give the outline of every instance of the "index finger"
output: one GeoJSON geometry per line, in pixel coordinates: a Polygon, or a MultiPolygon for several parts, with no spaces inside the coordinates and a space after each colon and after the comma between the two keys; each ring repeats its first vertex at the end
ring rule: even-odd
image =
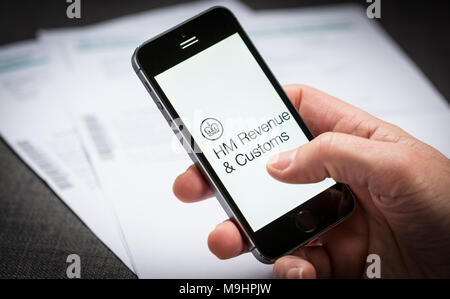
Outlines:
{"type": "MultiPolygon", "coordinates": [[[[314,135],[316,136],[329,131],[336,131],[338,125],[341,124],[355,123],[355,119],[358,120],[374,118],[373,116],[351,105],[323,92],[308,86],[296,84],[284,86],[284,90],[314,135]]],[[[351,133],[353,132],[348,132],[354,128],[345,128],[344,133],[351,133]]]]}
{"type": "Polygon", "coordinates": [[[354,135],[365,138],[370,138],[382,141],[392,141],[392,135],[399,136],[409,136],[406,132],[393,125],[383,121],[364,111],[354,106],[325,93],[308,86],[296,84],[294,85],[288,85],[284,86],[284,90],[299,112],[305,122],[314,135],[317,136],[325,132],[339,132],[354,135]]]}

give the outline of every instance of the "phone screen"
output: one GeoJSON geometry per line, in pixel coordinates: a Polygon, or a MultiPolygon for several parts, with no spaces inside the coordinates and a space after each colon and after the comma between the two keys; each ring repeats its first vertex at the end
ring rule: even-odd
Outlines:
{"type": "Polygon", "coordinates": [[[266,169],[266,163],[269,157],[279,152],[294,149],[308,142],[307,137],[238,33],[237,32],[193,56],[155,76],[156,80],[186,127],[209,162],[216,174],[251,227],[255,232],[335,184],[331,178],[321,182],[312,184],[288,184],[277,181],[269,175],[266,169]]]}

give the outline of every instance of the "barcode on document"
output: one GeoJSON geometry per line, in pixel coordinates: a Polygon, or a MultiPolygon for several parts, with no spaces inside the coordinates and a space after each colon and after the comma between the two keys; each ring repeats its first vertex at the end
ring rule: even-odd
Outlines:
{"type": "Polygon", "coordinates": [[[50,159],[45,153],[39,150],[35,147],[28,141],[21,141],[17,144],[24,152],[43,172],[46,175],[55,183],[58,188],[63,189],[67,189],[73,186],[69,181],[64,172],[59,169],[50,159]]]}
{"type": "Polygon", "coordinates": [[[83,118],[89,133],[92,140],[100,157],[105,160],[112,159],[113,157],[113,151],[112,146],[109,140],[105,130],[101,124],[95,116],[91,115],[87,115],[83,118]]]}

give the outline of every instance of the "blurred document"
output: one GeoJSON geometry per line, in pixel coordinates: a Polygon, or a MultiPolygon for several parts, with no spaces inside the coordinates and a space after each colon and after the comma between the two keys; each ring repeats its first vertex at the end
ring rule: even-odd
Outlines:
{"type": "Polygon", "coordinates": [[[55,67],[55,61],[44,53],[39,45],[33,41],[5,47],[0,50],[0,132],[2,136],[8,143],[20,156],[55,192],[102,241],[128,266],[132,269],[130,260],[127,254],[118,222],[111,205],[104,199],[96,178],[74,126],[65,110],[64,100],[65,92],[57,83],[52,71],[55,67]]]}
{"type": "Polygon", "coordinates": [[[399,125],[404,129],[417,137],[424,137],[423,131],[429,129],[429,135],[424,140],[450,157],[450,139],[445,130],[431,131],[431,128],[445,128],[448,123],[444,120],[450,118],[449,106],[446,101],[417,67],[400,49],[374,20],[368,19],[362,6],[356,5],[341,5],[322,8],[292,9],[285,9],[273,11],[263,11],[246,26],[247,31],[278,80],[283,84],[298,83],[313,86],[360,108],[376,116],[399,125]],[[440,117],[422,117],[423,114],[431,115],[435,113],[440,117]],[[417,135],[419,126],[423,132],[417,135]]]}

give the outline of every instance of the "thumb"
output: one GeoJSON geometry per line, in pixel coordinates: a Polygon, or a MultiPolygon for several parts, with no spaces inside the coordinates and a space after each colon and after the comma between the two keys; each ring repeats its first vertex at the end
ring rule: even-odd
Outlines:
{"type": "Polygon", "coordinates": [[[281,181],[289,183],[314,183],[330,177],[337,181],[342,183],[369,187],[369,190],[373,188],[380,192],[392,192],[392,182],[398,182],[399,177],[405,179],[405,172],[409,165],[401,151],[397,148],[399,144],[371,140],[357,136],[340,133],[328,132],[318,136],[310,142],[292,151],[280,153],[270,158],[267,164],[267,169],[270,175],[281,181]]]}

